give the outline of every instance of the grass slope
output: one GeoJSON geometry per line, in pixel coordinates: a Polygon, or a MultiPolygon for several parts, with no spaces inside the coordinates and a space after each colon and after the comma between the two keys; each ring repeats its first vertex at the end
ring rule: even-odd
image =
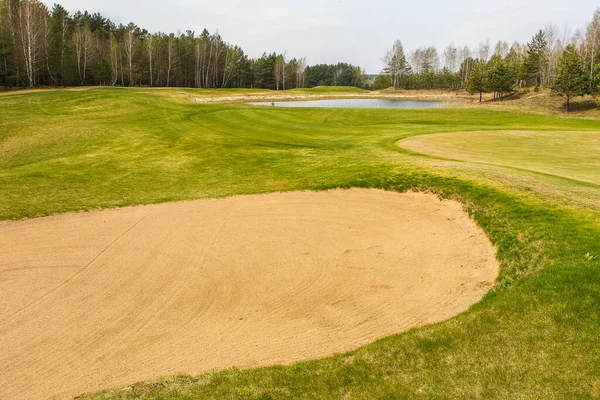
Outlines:
{"type": "MultiPolygon", "coordinates": [[[[250,193],[340,187],[377,187],[393,190],[426,190],[461,200],[498,247],[502,273],[495,289],[470,311],[444,323],[394,336],[349,353],[291,366],[220,372],[193,377],[179,377],[86,396],[92,399],[138,399],[254,398],[259,399],[318,398],[394,399],[399,398],[599,398],[600,392],[600,251],[599,194],[595,185],[515,168],[441,159],[414,154],[395,145],[402,138],[430,133],[499,130],[598,131],[598,122],[476,109],[402,110],[266,109],[235,105],[204,105],[170,101],[163,91],[140,89],[97,89],[86,91],[56,91],[0,96],[0,219],[22,218],[68,211],[250,193]]],[[[171,91],[174,98],[188,91],[171,91]]]]}

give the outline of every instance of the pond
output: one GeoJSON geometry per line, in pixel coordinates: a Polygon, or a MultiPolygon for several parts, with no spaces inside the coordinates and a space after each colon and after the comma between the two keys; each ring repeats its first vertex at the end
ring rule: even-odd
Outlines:
{"type": "Polygon", "coordinates": [[[411,109],[437,108],[461,105],[462,103],[458,102],[446,101],[400,100],[387,99],[329,99],[325,100],[288,101],[264,102],[251,102],[250,105],[263,106],[288,107],[305,107],[328,108],[373,108],[390,109],[394,108],[411,109]]]}

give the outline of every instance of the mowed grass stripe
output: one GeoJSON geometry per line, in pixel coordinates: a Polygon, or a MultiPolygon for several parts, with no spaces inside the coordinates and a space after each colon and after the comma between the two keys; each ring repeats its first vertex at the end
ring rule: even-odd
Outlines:
{"type": "Polygon", "coordinates": [[[485,131],[483,132],[447,133],[414,137],[398,142],[401,147],[417,152],[444,158],[458,159],[471,162],[486,163],[532,170],[600,185],[600,132],[577,131],[573,132],[539,131],[485,131]]]}

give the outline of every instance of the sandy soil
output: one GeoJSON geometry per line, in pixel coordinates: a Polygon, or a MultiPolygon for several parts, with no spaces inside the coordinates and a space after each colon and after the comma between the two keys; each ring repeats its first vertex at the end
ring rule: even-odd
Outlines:
{"type": "Polygon", "coordinates": [[[357,189],[248,196],[62,215],[0,224],[0,399],[68,398],[78,394],[179,373],[196,374],[207,370],[289,363],[347,351],[385,336],[449,318],[469,308],[489,290],[498,274],[494,247],[457,202],[439,200],[432,195],[357,189]]]}

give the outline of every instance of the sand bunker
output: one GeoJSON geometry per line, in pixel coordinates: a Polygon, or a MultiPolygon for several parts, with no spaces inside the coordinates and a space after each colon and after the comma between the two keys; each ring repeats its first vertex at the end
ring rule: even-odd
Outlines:
{"type": "Polygon", "coordinates": [[[236,197],[55,216],[32,220],[0,223],[0,399],[31,399],[60,398],[179,373],[193,374],[214,369],[261,366],[309,359],[346,351],[409,328],[443,320],[467,309],[489,290],[498,273],[494,247],[463,211],[460,203],[439,200],[432,195],[355,189],[236,197]]]}

